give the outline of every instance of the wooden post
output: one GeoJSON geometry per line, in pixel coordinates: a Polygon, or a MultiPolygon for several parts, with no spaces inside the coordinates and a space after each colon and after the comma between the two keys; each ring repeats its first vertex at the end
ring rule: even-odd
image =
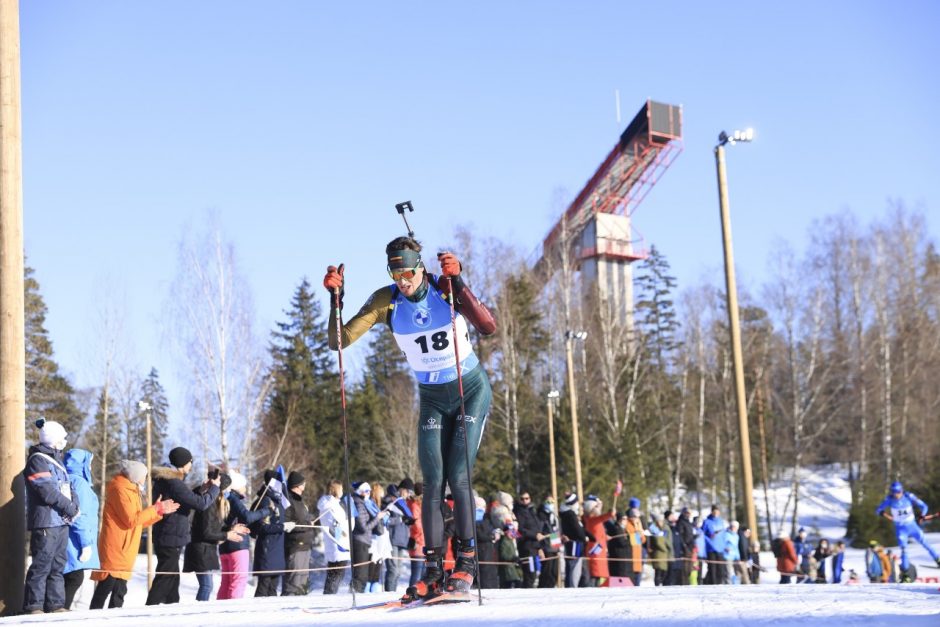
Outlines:
{"type": "Polygon", "coordinates": [[[25,464],[25,348],[21,122],[19,11],[19,0],[0,0],[0,535],[5,541],[0,558],[0,615],[10,615],[21,612],[26,560],[25,531],[25,489],[22,472],[25,464]]]}
{"type": "MultiPolygon", "coordinates": [[[[552,498],[553,498],[556,518],[559,522],[559,532],[560,530],[560,508],[558,495],[554,432],[554,419],[553,414],[554,400],[559,396],[558,392],[554,390],[548,393],[547,403],[549,434],[550,462],[552,498]]],[[[561,566],[564,561],[564,549],[563,546],[560,552],[559,563],[557,570],[557,577],[556,586],[560,586],[561,582],[561,566]]]]}
{"type": "MultiPolygon", "coordinates": [[[[146,508],[153,504],[152,485],[152,406],[145,401],[139,401],[139,407],[144,410],[146,418],[146,454],[147,476],[147,499],[146,508]]],[[[147,555],[147,586],[149,591],[152,585],[153,577],[153,543],[151,530],[152,526],[148,528],[146,547],[147,555]]]]}
{"type": "Polygon", "coordinates": [[[584,499],[581,466],[579,435],[577,408],[577,393],[575,387],[573,368],[572,343],[572,332],[568,331],[566,335],[566,353],[567,377],[569,392],[569,399],[571,415],[575,470],[579,505],[582,504],[584,499]]]}

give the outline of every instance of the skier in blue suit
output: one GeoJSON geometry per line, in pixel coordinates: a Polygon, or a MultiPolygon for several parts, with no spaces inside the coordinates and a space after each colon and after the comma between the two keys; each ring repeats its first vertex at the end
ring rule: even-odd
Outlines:
{"type": "Polygon", "coordinates": [[[876,514],[884,516],[894,523],[897,541],[901,551],[901,564],[902,576],[905,580],[910,581],[909,568],[909,561],[906,549],[909,540],[916,540],[924,547],[940,567],[940,555],[927,543],[923,532],[919,524],[927,514],[928,508],[924,502],[911,493],[904,491],[903,486],[900,482],[896,481],[890,485],[889,493],[876,510],[876,514]],[[914,507],[920,509],[920,514],[915,516],[914,507]]]}

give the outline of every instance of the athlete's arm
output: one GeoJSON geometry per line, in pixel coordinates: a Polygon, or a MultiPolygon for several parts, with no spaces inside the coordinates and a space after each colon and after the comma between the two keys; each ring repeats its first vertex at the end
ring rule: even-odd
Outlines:
{"type": "Polygon", "coordinates": [[[891,515],[887,510],[890,504],[890,497],[886,497],[882,502],[877,508],[875,513],[884,517],[890,520],[893,519],[891,515]]]}
{"type": "MultiPolygon", "coordinates": [[[[367,332],[376,324],[384,321],[391,302],[392,290],[388,285],[375,291],[368,299],[355,316],[343,324],[342,335],[342,342],[344,347],[350,345],[367,332]]],[[[328,341],[331,350],[337,350],[337,330],[336,311],[332,301],[330,307],[328,341]]]]}
{"type": "MultiPolygon", "coordinates": [[[[487,307],[479,301],[459,275],[451,278],[456,297],[455,302],[455,309],[463,315],[481,335],[487,336],[493,334],[496,330],[496,322],[494,317],[487,307]]],[[[443,294],[448,295],[449,291],[448,280],[444,277],[437,277],[437,287],[443,294]]]]}
{"type": "Polygon", "coordinates": [[[909,499],[914,507],[920,508],[921,512],[920,516],[923,517],[927,515],[928,511],[928,507],[926,503],[911,493],[907,493],[906,495],[909,499]]]}

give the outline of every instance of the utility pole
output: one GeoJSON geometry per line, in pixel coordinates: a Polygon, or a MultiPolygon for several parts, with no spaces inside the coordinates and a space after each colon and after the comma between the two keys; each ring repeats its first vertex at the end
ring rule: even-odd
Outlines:
{"type": "Polygon", "coordinates": [[[25,537],[25,489],[22,472],[25,465],[25,348],[21,122],[19,11],[19,0],[0,0],[0,537],[7,539],[0,559],[0,615],[11,615],[21,611],[26,562],[25,537]]]}
{"type": "Polygon", "coordinates": [[[569,399],[571,416],[576,482],[579,504],[583,503],[584,498],[581,466],[577,403],[577,394],[575,386],[573,368],[573,352],[572,345],[573,339],[584,339],[587,333],[566,331],[565,342],[567,373],[567,379],[569,391],[569,399]]]}
{"type": "Polygon", "coordinates": [[[719,135],[719,143],[715,148],[723,242],[726,285],[726,293],[735,386],[735,394],[739,426],[743,480],[743,487],[748,525],[752,532],[759,535],[753,491],[753,482],[742,351],[740,326],[731,231],[724,144],[739,141],[750,141],[753,137],[753,131],[749,130],[745,132],[735,131],[732,137],[723,132],[719,135]]]}
{"type": "MultiPolygon", "coordinates": [[[[547,395],[547,404],[549,435],[550,460],[551,482],[552,496],[554,503],[556,517],[560,522],[560,512],[558,496],[554,430],[554,415],[553,413],[555,400],[560,396],[558,390],[552,390],[547,395]]],[[[560,585],[561,581],[561,563],[557,571],[557,576],[556,585],[560,585]]],[[[562,550],[558,555],[563,556],[564,552],[562,550]]]]}
{"type": "MultiPolygon", "coordinates": [[[[138,409],[144,412],[146,419],[146,454],[147,476],[147,508],[153,503],[151,474],[152,470],[152,405],[145,401],[138,401],[138,409]]],[[[153,539],[149,527],[147,534],[146,550],[147,552],[147,572],[148,592],[152,585],[153,577],[153,570],[152,566],[153,554],[153,539]]]]}

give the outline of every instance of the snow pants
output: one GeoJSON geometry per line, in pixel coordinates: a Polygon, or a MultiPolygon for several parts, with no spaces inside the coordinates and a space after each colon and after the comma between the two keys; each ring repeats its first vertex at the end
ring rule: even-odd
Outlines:
{"type": "Polygon", "coordinates": [[[492,399],[490,384],[482,366],[478,366],[473,369],[462,373],[465,417],[460,416],[461,403],[458,380],[442,384],[419,384],[420,409],[418,431],[419,459],[423,475],[424,491],[421,513],[426,547],[433,548],[444,548],[444,524],[441,504],[448,484],[454,499],[454,513],[458,539],[466,540],[474,538],[475,504],[469,494],[469,474],[479,449],[492,399]],[[465,449],[464,424],[467,428],[466,439],[470,450],[465,449]],[[466,467],[468,455],[470,468],[466,467]]]}
{"type": "Polygon", "coordinates": [[[110,597],[109,608],[122,608],[127,590],[127,580],[116,578],[110,575],[107,578],[97,583],[90,605],[90,609],[103,609],[105,601],[110,597]]]}
{"type": "Polygon", "coordinates": [[[234,599],[239,599],[243,597],[249,576],[249,552],[246,548],[233,552],[220,554],[220,559],[222,572],[220,586],[217,596],[217,600],[234,599]]]}
{"type": "Polygon", "coordinates": [[[938,560],[938,554],[926,540],[922,529],[917,523],[913,521],[909,523],[895,525],[895,530],[898,544],[901,551],[901,570],[906,571],[909,567],[909,561],[907,551],[907,545],[910,540],[915,540],[921,544],[928,552],[934,560],[938,560]]]}
{"type": "Polygon", "coordinates": [[[28,612],[39,609],[48,612],[65,607],[65,590],[63,572],[67,561],[68,525],[33,529],[30,533],[30,552],[32,560],[25,579],[24,602],[23,611],[28,612]]]}

